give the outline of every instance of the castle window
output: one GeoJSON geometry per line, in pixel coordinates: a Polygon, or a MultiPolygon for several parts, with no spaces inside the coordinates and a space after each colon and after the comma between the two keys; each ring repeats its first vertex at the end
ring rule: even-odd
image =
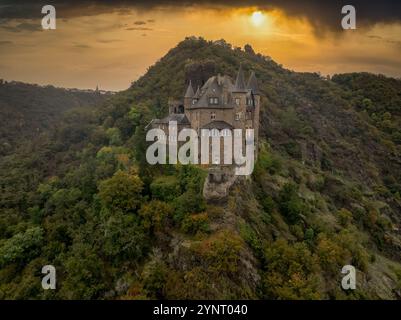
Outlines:
{"type": "Polygon", "coordinates": [[[251,98],[247,98],[247,105],[249,106],[253,106],[253,99],[251,98]]]}
{"type": "Polygon", "coordinates": [[[251,111],[247,111],[246,114],[246,120],[251,120],[252,118],[252,112],[251,111]]]}
{"type": "Polygon", "coordinates": [[[240,113],[236,113],[235,116],[235,120],[238,121],[240,120],[240,113]]]}
{"type": "Polygon", "coordinates": [[[236,105],[240,105],[240,98],[235,98],[235,103],[236,105]]]}
{"type": "Polygon", "coordinates": [[[215,112],[212,112],[211,115],[211,120],[215,120],[216,119],[216,115],[215,112]]]}
{"type": "Polygon", "coordinates": [[[213,105],[217,105],[219,103],[219,99],[216,97],[210,97],[209,100],[209,104],[213,105]]]}

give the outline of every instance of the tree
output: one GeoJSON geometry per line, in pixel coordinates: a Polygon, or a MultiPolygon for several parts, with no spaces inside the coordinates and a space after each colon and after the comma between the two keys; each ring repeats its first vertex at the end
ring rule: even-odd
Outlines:
{"type": "Polygon", "coordinates": [[[128,215],[120,212],[116,212],[111,215],[103,225],[104,232],[103,243],[103,252],[117,263],[124,261],[136,261],[143,257],[149,242],[145,233],[145,231],[140,225],[138,217],[132,215],[128,215]]]}
{"type": "Polygon", "coordinates": [[[304,243],[289,244],[284,240],[278,240],[265,249],[266,270],[262,278],[262,287],[266,299],[317,299],[321,298],[319,292],[319,279],[318,275],[320,270],[317,257],[311,253],[304,243]]]}
{"type": "Polygon", "coordinates": [[[109,144],[112,145],[121,145],[122,142],[121,137],[120,130],[117,128],[109,128],[108,130],[107,128],[106,134],[109,140],[109,144]]]}
{"type": "Polygon", "coordinates": [[[173,208],[168,204],[164,202],[158,200],[154,200],[150,202],[143,205],[140,210],[139,214],[142,219],[142,224],[145,229],[151,231],[149,232],[160,231],[166,228],[168,223],[167,219],[171,216],[173,212],[173,208]]]}
{"type": "Polygon", "coordinates": [[[281,213],[285,216],[289,223],[294,224],[300,221],[301,215],[305,213],[305,206],[302,200],[297,193],[297,189],[296,185],[292,184],[286,184],[280,192],[279,197],[279,206],[281,213]]]}
{"type": "Polygon", "coordinates": [[[66,278],[61,282],[60,292],[60,296],[66,299],[92,299],[98,297],[101,292],[105,290],[106,286],[106,281],[104,273],[103,275],[104,266],[99,256],[93,249],[91,245],[84,243],[75,243],[72,248],[67,259],[64,262],[66,278]]]}
{"type": "Polygon", "coordinates": [[[42,244],[43,240],[43,229],[39,227],[31,227],[22,233],[18,233],[9,239],[6,240],[3,245],[0,246],[0,268],[10,263],[28,261],[35,256],[40,253],[40,248],[42,244]]]}
{"type": "Polygon", "coordinates": [[[99,196],[103,207],[113,212],[117,210],[120,210],[124,212],[135,211],[140,205],[142,198],[141,191],[142,193],[143,184],[141,180],[138,176],[129,174],[120,170],[119,170],[110,178],[103,181],[99,184],[99,196]]]}

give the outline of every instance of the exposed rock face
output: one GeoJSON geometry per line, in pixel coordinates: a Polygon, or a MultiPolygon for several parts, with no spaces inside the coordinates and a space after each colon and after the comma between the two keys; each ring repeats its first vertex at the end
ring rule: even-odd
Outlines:
{"type": "Polygon", "coordinates": [[[203,195],[207,202],[219,202],[224,201],[227,197],[229,193],[230,188],[234,183],[237,177],[234,172],[234,168],[230,166],[217,166],[209,169],[209,172],[204,184],[203,191],[203,195]]]}

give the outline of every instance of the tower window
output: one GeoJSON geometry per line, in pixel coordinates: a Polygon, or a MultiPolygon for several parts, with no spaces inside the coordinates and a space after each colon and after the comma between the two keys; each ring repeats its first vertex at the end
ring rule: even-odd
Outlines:
{"type": "Polygon", "coordinates": [[[246,120],[251,120],[252,118],[252,112],[251,111],[247,111],[246,114],[246,120]]]}
{"type": "Polygon", "coordinates": [[[209,104],[213,105],[217,105],[219,103],[219,99],[216,97],[210,97],[209,100],[209,104]]]}
{"type": "Polygon", "coordinates": [[[216,119],[216,115],[215,112],[212,112],[211,115],[211,120],[215,120],[216,119]]]}

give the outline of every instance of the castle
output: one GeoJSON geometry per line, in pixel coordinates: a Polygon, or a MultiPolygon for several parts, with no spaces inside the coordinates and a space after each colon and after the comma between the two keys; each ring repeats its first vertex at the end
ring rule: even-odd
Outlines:
{"type": "MultiPolygon", "coordinates": [[[[259,128],[260,94],[256,77],[253,71],[248,80],[245,80],[243,69],[241,64],[234,84],[230,77],[226,75],[219,75],[210,77],[202,86],[198,86],[195,92],[190,80],[182,100],[175,100],[169,99],[169,115],[162,119],[153,119],[147,128],[157,128],[162,129],[168,137],[168,132],[169,123],[173,121],[177,123],[177,128],[179,132],[184,128],[192,128],[197,132],[199,137],[201,137],[202,129],[216,130],[222,138],[226,132],[233,132],[234,129],[242,129],[243,133],[247,129],[253,129],[255,142],[255,154],[257,151],[259,128]]],[[[220,165],[216,166],[211,165],[209,169],[209,182],[223,183],[229,179],[230,173],[220,165]]],[[[211,158],[209,163],[215,164],[215,160],[211,158]]]]}

